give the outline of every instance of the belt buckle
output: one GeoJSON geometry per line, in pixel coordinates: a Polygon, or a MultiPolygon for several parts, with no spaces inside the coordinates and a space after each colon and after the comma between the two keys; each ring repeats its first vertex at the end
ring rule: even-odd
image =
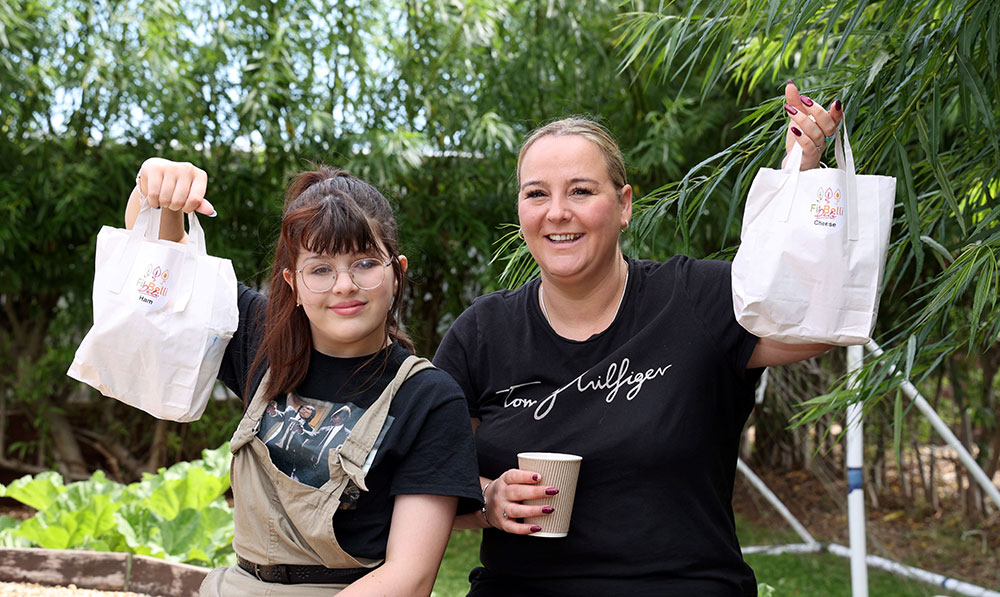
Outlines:
{"type": "Polygon", "coordinates": [[[257,579],[262,582],[267,582],[261,577],[260,573],[261,565],[258,563],[254,563],[253,565],[254,571],[254,573],[257,579]]]}

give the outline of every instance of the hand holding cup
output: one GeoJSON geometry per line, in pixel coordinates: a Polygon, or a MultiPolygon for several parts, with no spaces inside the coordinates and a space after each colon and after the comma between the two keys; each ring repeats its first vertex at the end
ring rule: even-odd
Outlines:
{"type": "Polygon", "coordinates": [[[559,494],[559,489],[542,481],[541,474],[529,470],[509,469],[487,485],[484,495],[486,506],[486,522],[492,527],[514,534],[527,535],[542,531],[542,526],[537,522],[520,522],[524,518],[537,519],[555,512],[553,506],[548,503],[555,496],[559,494]],[[528,499],[532,501],[530,505],[525,503],[528,499]]]}

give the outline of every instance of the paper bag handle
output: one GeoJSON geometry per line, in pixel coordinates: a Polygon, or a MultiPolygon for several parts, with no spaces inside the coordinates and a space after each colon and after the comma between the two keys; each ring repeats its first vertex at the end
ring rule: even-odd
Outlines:
{"type": "MultiPolygon", "coordinates": [[[[846,184],[845,195],[847,210],[847,222],[848,240],[859,240],[858,207],[857,203],[858,198],[856,174],[854,158],[849,141],[845,122],[844,127],[838,127],[835,133],[835,157],[838,168],[845,171],[846,177],[846,184]]],[[[784,170],[789,173],[778,192],[784,202],[778,212],[780,222],[788,222],[794,201],[797,187],[803,154],[803,150],[800,144],[795,143],[790,153],[784,170]]]]}
{"type": "MultiPolygon", "coordinates": [[[[117,265],[107,283],[107,287],[111,292],[120,293],[134,263],[141,242],[158,240],[161,220],[161,210],[151,208],[146,200],[141,199],[140,210],[133,227],[129,232],[129,237],[117,256],[117,265]]],[[[185,246],[184,268],[196,268],[197,257],[207,255],[204,231],[195,213],[191,211],[188,215],[188,241],[185,246]]],[[[194,275],[181,276],[181,283],[173,303],[173,312],[180,312],[185,309],[193,291],[194,275]]]]}

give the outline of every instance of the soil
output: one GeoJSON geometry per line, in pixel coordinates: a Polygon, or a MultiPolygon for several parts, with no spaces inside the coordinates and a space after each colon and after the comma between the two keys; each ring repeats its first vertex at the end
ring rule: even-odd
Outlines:
{"type": "Polygon", "coordinates": [[[67,587],[57,587],[47,586],[30,583],[16,583],[0,582],[0,597],[151,597],[145,594],[126,592],[81,589],[72,584],[67,587]]]}
{"type": "MultiPolygon", "coordinates": [[[[905,564],[992,589],[1000,588],[1000,515],[994,507],[988,519],[971,526],[962,521],[961,508],[954,498],[944,498],[938,511],[907,511],[903,497],[886,490],[879,497],[879,505],[873,506],[870,496],[866,495],[867,552],[905,564]]],[[[847,482],[841,479],[821,481],[817,476],[805,471],[755,471],[817,541],[849,545],[847,509],[847,482]]],[[[734,495],[734,510],[745,519],[767,528],[787,528],[794,538],[794,532],[759,492],[738,474],[734,495]]],[[[797,537],[790,542],[801,542],[797,537]]]]}

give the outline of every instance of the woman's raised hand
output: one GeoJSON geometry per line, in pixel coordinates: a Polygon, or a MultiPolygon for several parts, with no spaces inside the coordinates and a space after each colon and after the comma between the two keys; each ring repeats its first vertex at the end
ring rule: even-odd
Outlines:
{"type": "Polygon", "coordinates": [[[216,215],[215,209],[205,198],[208,179],[206,172],[187,162],[174,162],[161,158],[150,158],[144,162],[138,174],[137,181],[141,193],[145,195],[150,206],[155,208],[163,207],[176,211],[187,213],[194,211],[213,217],[216,215]]]}
{"type": "Polygon", "coordinates": [[[803,152],[801,170],[808,170],[819,165],[823,151],[827,144],[826,139],[834,135],[837,127],[843,119],[843,107],[840,100],[835,100],[829,110],[807,96],[799,94],[798,88],[791,80],[785,85],[786,111],[790,118],[788,129],[786,133],[786,158],[796,143],[802,146],[803,152]]]}
{"type": "Polygon", "coordinates": [[[521,503],[526,500],[543,499],[557,494],[559,489],[541,484],[542,479],[538,473],[517,469],[509,469],[489,484],[485,496],[487,511],[487,521],[491,526],[513,534],[529,535],[540,531],[541,527],[536,525],[521,523],[517,519],[547,515],[555,510],[549,505],[528,505],[521,503]]]}

